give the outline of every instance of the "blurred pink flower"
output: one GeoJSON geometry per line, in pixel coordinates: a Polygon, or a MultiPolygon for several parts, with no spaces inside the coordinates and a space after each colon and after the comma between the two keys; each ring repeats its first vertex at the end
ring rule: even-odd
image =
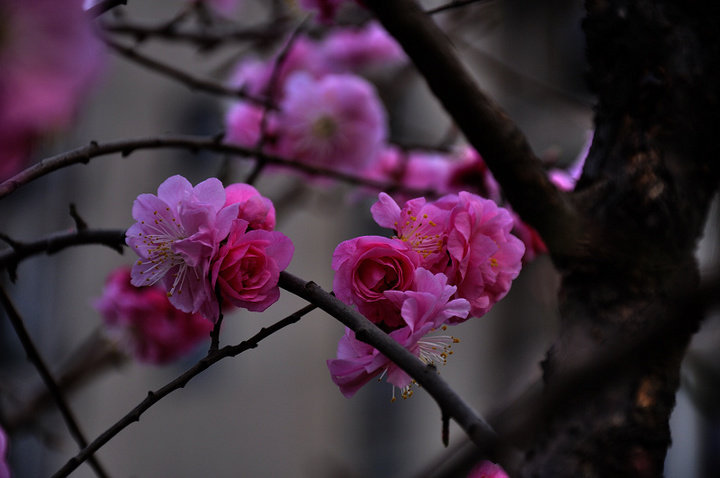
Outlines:
{"type": "Polygon", "coordinates": [[[156,364],[163,364],[174,360],[189,352],[201,341],[208,338],[213,325],[199,314],[192,314],[181,311],[171,305],[164,288],[157,286],[139,288],[131,285],[131,268],[123,267],[108,275],[102,296],[94,304],[101,315],[110,335],[133,356],[139,361],[156,364]]]}
{"type": "Polygon", "coordinates": [[[462,146],[455,151],[452,155],[453,159],[451,167],[451,175],[449,183],[449,192],[457,193],[461,191],[466,191],[475,193],[484,198],[491,199],[497,203],[501,203],[502,199],[501,188],[493,176],[483,159],[477,151],[470,146],[462,146]]]}
{"type": "MultiPolygon", "coordinates": [[[[225,117],[226,141],[248,148],[252,148],[257,146],[261,138],[261,128],[264,112],[262,108],[246,102],[237,102],[227,112],[225,117]]],[[[272,123],[268,121],[268,134],[272,129],[272,123]]]]}
{"type": "Polygon", "coordinates": [[[338,298],[348,304],[355,304],[360,312],[373,322],[382,323],[388,327],[393,328],[403,325],[403,320],[397,308],[389,302],[384,293],[388,290],[408,290],[413,282],[416,268],[420,262],[420,256],[403,242],[379,236],[363,236],[340,243],[333,253],[332,268],[336,272],[333,283],[333,290],[338,298]]]}
{"type": "Polygon", "coordinates": [[[277,122],[279,151],[286,156],[309,165],[325,167],[344,172],[360,172],[379,151],[386,136],[386,121],[384,109],[372,85],[359,77],[351,75],[327,75],[317,81],[307,74],[297,73],[287,80],[285,95],[277,122]]]}
{"type": "Polygon", "coordinates": [[[140,258],[132,268],[132,284],[136,286],[152,285],[161,280],[167,291],[171,303],[180,310],[193,313],[198,311],[209,320],[216,321],[219,313],[218,303],[208,277],[210,262],[217,252],[220,242],[227,237],[233,220],[237,218],[238,208],[236,204],[225,207],[226,195],[222,184],[215,178],[210,178],[193,187],[184,177],[177,175],[169,178],[158,187],[158,195],[142,194],[134,201],[132,213],[136,222],[127,231],[126,243],[140,258]]]}
{"type": "Polygon", "coordinates": [[[474,467],[468,475],[467,478],[509,478],[505,472],[500,466],[493,463],[487,460],[484,460],[474,467]]]}
{"type": "Polygon", "coordinates": [[[509,290],[513,279],[518,276],[522,266],[522,258],[526,248],[522,241],[510,233],[514,223],[510,213],[506,209],[498,207],[494,201],[466,192],[461,192],[457,197],[457,205],[453,210],[449,225],[447,248],[450,259],[448,269],[444,272],[450,277],[450,282],[458,287],[457,296],[467,298],[472,305],[471,316],[479,317],[485,314],[494,304],[505,296],[509,290]]]}
{"type": "Polygon", "coordinates": [[[335,73],[355,72],[398,64],[408,60],[402,49],[392,36],[375,20],[359,28],[343,28],[333,29],[321,43],[321,59],[327,65],[327,69],[335,73]]]}
{"type": "Polygon", "coordinates": [[[248,222],[243,219],[238,219],[233,222],[227,242],[221,246],[211,266],[211,283],[214,288],[218,283],[224,299],[230,301],[233,305],[253,311],[261,312],[277,301],[280,295],[278,284],[280,272],[289,265],[294,251],[293,243],[283,234],[277,231],[257,230],[247,230],[248,222]]]}
{"type": "Polygon", "coordinates": [[[0,478],[10,478],[11,476],[10,470],[7,461],[7,456],[8,440],[7,435],[4,430],[0,427],[0,478]]]}
{"type": "Polygon", "coordinates": [[[271,200],[263,196],[251,185],[242,183],[236,183],[225,187],[226,197],[225,207],[238,204],[238,218],[248,221],[249,224],[248,229],[260,229],[271,231],[274,229],[276,222],[276,215],[274,206],[271,200]]]}
{"type": "MultiPolygon", "coordinates": [[[[402,316],[405,322],[401,327],[390,332],[389,336],[395,340],[426,363],[445,363],[449,347],[456,341],[452,337],[442,336],[423,339],[427,334],[437,328],[450,317],[466,317],[470,308],[469,303],[463,299],[450,300],[455,291],[455,287],[449,286],[446,277],[442,274],[434,274],[422,268],[418,268],[415,272],[412,288],[408,290],[389,290],[384,293],[395,307],[402,312],[402,316]]],[[[341,393],[348,398],[352,397],[360,388],[380,373],[386,374],[387,381],[401,389],[403,397],[407,397],[407,392],[412,380],[406,373],[371,346],[359,341],[350,329],[346,329],[345,335],[340,339],[336,359],[326,361],[333,381],[339,386],[341,393]]]]}
{"type": "Polygon", "coordinates": [[[84,12],[82,0],[3,0],[0,4],[0,72],[0,130],[14,132],[0,136],[0,171],[18,168],[17,164],[27,159],[29,140],[68,126],[74,117],[79,100],[87,94],[88,88],[97,77],[104,58],[104,47],[94,34],[91,21],[84,12]]]}
{"type": "Polygon", "coordinates": [[[532,227],[523,221],[514,211],[510,210],[511,215],[514,221],[514,226],[511,232],[525,244],[525,253],[522,260],[524,264],[532,261],[539,255],[546,254],[548,250],[546,245],[537,231],[537,230],[532,227]]]}

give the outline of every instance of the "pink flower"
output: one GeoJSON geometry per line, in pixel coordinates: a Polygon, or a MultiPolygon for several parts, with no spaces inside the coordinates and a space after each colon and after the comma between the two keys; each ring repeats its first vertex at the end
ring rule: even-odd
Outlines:
{"type": "Polygon", "coordinates": [[[461,192],[457,198],[457,204],[452,212],[448,236],[447,249],[450,259],[450,264],[446,272],[452,284],[458,287],[457,295],[469,300],[472,307],[471,316],[481,317],[499,300],[505,296],[509,290],[513,279],[517,277],[522,265],[521,260],[525,251],[525,247],[521,240],[511,234],[514,222],[508,211],[499,207],[492,201],[470,193],[461,192]]]}
{"type": "Polygon", "coordinates": [[[133,207],[133,217],[137,222],[128,228],[126,242],[140,258],[132,268],[132,284],[136,286],[152,285],[161,280],[173,305],[184,312],[199,312],[211,321],[217,320],[219,312],[218,303],[208,277],[211,259],[217,254],[220,241],[227,237],[233,220],[238,216],[238,205],[225,206],[226,198],[225,191],[220,181],[214,178],[207,179],[194,187],[182,176],[177,175],[169,178],[158,187],[158,195],[142,194],[135,200],[133,207]]]}
{"type": "Polygon", "coordinates": [[[564,191],[570,191],[574,190],[575,186],[581,175],[584,166],[585,160],[588,154],[593,140],[594,134],[591,130],[587,135],[586,141],[581,151],[571,165],[566,169],[551,169],[548,173],[549,179],[560,189],[564,191]]]}
{"type": "Polygon", "coordinates": [[[468,475],[467,478],[509,478],[505,472],[500,466],[493,463],[487,460],[484,460],[474,467],[468,475]]]}
{"type": "MultiPolygon", "coordinates": [[[[263,109],[255,105],[244,102],[238,102],[229,109],[225,117],[225,122],[226,134],[225,139],[229,142],[248,148],[252,148],[257,146],[261,138],[261,126],[264,114],[263,109]]],[[[267,126],[271,126],[270,122],[267,126]]]]}
{"type": "Polygon", "coordinates": [[[110,334],[138,360],[145,363],[163,364],[174,360],[189,352],[201,341],[208,338],[213,325],[199,314],[192,314],[180,311],[171,305],[163,288],[156,286],[138,288],[131,285],[131,272],[129,268],[120,268],[112,273],[106,281],[102,297],[95,302],[95,306],[101,314],[110,334]]]}
{"type": "MultiPolygon", "coordinates": [[[[470,308],[469,303],[463,299],[450,300],[455,291],[455,287],[449,286],[443,273],[434,275],[425,269],[417,268],[411,290],[389,290],[384,293],[393,305],[401,310],[405,325],[388,333],[391,337],[426,363],[445,363],[449,346],[457,341],[451,337],[443,336],[424,339],[427,334],[439,326],[450,317],[466,317],[470,308]]],[[[364,385],[380,373],[385,373],[388,381],[401,389],[403,397],[408,396],[408,389],[412,381],[411,377],[371,346],[359,341],[350,329],[346,329],[345,335],[341,339],[338,345],[337,358],[327,362],[331,376],[343,395],[350,398],[364,385]]]]}
{"type": "Polygon", "coordinates": [[[378,236],[363,236],[340,243],[333,253],[332,268],[336,272],[333,283],[333,289],[337,297],[345,303],[357,305],[359,311],[374,323],[382,323],[388,327],[393,328],[403,325],[402,318],[395,306],[387,300],[385,292],[389,290],[408,290],[414,280],[415,270],[420,262],[420,256],[403,242],[378,236]]]}
{"type": "Polygon", "coordinates": [[[0,6],[0,30],[1,34],[0,47],[0,130],[14,132],[0,136],[0,164],[4,165],[1,170],[25,160],[29,152],[28,139],[33,139],[69,125],[74,116],[79,100],[87,94],[88,88],[97,77],[104,57],[104,50],[98,38],[94,35],[91,22],[82,8],[82,0],[69,0],[62,2],[54,0],[4,0],[0,6]]]}
{"type": "Polygon", "coordinates": [[[465,146],[460,148],[453,154],[452,171],[451,177],[449,183],[449,191],[455,193],[462,191],[472,192],[484,198],[491,199],[497,203],[501,203],[502,197],[500,187],[487,166],[483,159],[475,149],[470,146],[465,146]]]}
{"type": "Polygon", "coordinates": [[[279,275],[290,263],[294,250],[292,243],[286,236],[279,232],[262,230],[247,230],[249,223],[241,218],[233,222],[227,242],[220,248],[211,268],[211,281],[213,288],[218,284],[224,299],[229,300],[233,305],[253,311],[261,312],[278,300],[280,294],[278,286],[279,275]]]}
{"type": "Polygon", "coordinates": [[[539,255],[546,254],[548,250],[546,245],[537,231],[532,227],[523,221],[514,211],[510,211],[515,224],[511,232],[525,244],[525,253],[522,260],[524,264],[532,261],[539,255]]]}
{"type": "Polygon", "coordinates": [[[408,60],[402,49],[392,36],[375,20],[360,28],[342,28],[331,31],[321,44],[322,59],[327,65],[328,70],[336,73],[353,72],[380,67],[385,67],[408,60]]]}
{"type": "Polygon", "coordinates": [[[351,75],[327,75],[317,81],[307,74],[298,73],[289,78],[277,123],[280,153],[310,165],[326,167],[345,172],[361,171],[379,151],[386,134],[385,113],[372,85],[359,77],[351,75]]]}
{"type": "Polygon", "coordinates": [[[249,229],[260,229],[271,231],[275,228],[276,218],[275,209],[270,199],[264,197],[251,185],[242,183],[230,184],[225,188],[226,196],[225,207],[235,204],[238,206],[238,218],[248,221],[249,225],[249,229]]]}

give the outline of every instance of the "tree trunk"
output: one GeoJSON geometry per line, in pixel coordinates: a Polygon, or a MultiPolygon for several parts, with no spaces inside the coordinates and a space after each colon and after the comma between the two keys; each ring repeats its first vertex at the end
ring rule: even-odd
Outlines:
{"type": "Polygon", "coordinates": [[[689,304],[699,282],[694,253],[718,181],[720,112],[720,6],[717,2],[696,0],[586,0],[587,16],[583,25],[586,34],[590,84],[598,95],[594,141],[573,198],[584,222],[581,252],[568,259],[555,258],[563,277],[560,295],[561,333],[543,363],[547,394],[562,386],[576,364],[605,358],[605,365],[586,375],[571,395],[556,402],[547,414],[543,431],[527,455],[520,474],[524,477],[661,477],[670,437],[668,421],[675,401],[681,360],[691,336],[702,318],[689,304]]]}

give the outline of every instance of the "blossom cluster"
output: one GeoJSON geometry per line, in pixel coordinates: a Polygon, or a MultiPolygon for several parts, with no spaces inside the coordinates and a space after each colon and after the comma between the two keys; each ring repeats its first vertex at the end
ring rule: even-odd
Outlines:
{"type": "Polygon", "coordinates": [[[104,48],[94,33],[90,20],[84,12],[81,0],[58,1],[54,0],[0,0],[0,119],[0,181],[11,176],[27,161],[37,140],[70,125],[80,100],[87,93],[88,87],[97,78],[103,62],[104,48]]]}
{"type": "MultiPolygon", "coordinates": [[[[509,212],[492,201],[468,192],[459,192],[428,202],[424,197],[407,201],[402,208],[388,195],[382,192],[370,211],[378,224],[394,231],[394,237],[364,236],[342,242],[333,253],[332,269],[336,271],[333,286],[336,297],[349,304],[354,304],[363,315],[389,333],[391,337],[426,362],[444,361],[447,347],[455,340],[450,337],[437,337],[434,342],[424,339],[425,335],[434,330],[463,322],[471,317],[480,317],[508,293],[512,282],[520,272],[525,247],[522,241],[510,233],[515,222],[509,212]]],[[[332,378],[345,396],[350,397],[375,376],[386,372],[388,382],[406,391],[412,379],[372,347],[357,340],[353,332],[347,329],[338,346],[337,359],[329,360],[328,365],[332,378]]]]}
{"type": "Polygon", "coordinates": [[[183,312],[200,314],[214,323],[220,315],[220,301],[224,307],[229,305],[262,312],[279,298],[278,280],[281,271],[289,265],[294,249],[291,241],[283,234],[275,230],[275,210],[270,200],[260,195],[254,187],[246,184],[234,184],[225,188],[217,178],[210,178],[193,187],[185,177],[177,175],[167,179],[159,186],[157,195],[143,193],[135,200],[132,211],[135,222],[126,232],[126,243],[140,257],[132,269],[132,285],[138,287],[162,283],[172,305],[183,312]]]}

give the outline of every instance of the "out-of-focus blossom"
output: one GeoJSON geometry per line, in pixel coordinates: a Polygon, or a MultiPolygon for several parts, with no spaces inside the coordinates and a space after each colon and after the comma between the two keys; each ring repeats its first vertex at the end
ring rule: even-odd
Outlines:
{"type": "MultiPolygon", "coordinates": [[[[447,278],[442,274],[435,275],[424,269],[418,267],[411,290],[402,291],[398,290],[386,291],[391,301],[402,313],[404,324],[389,333],[390,337],[395,340],[426,363],[444,363],[450,346],[457,340],[448,336],[426,337],[428,333],[440,326],[449,317],[466,316],[470,308],[468,302],[463,299],[450,300],[455,291],[454,287],[447,285],[447,278]]],[[[386,374],[388,382],[401,389],[403,397],[407,397],[407,390],[412,381],[411,377],[371,346],[359,341],[350,329],[346,329],[345,335],[339,340],[337,358],[327,362],[333,381],[339,386],[341,393],[348,398],[352,397],[362,386],[381,373],[386,374]]]]}
{"type": "Polygon", "coordinates": [[[385,113],[372,85],[359,77],[351,75],[329,75],[317,80],[306,74],[298,73],[288,80],[284,99],[281,104],[281,111],[277,119],[278,148],[281,154],[309,165],[325,167],[344,172],[361,172],[379,151],[386,136],[386,122],[385,113]]]}
{"type": "Polygon", "coordinates": [[[486,460],[484,460],[474,467],[470,472],[466,478],[509,478],[503,469],[498,465],[486,460]]]}
{"type": "Polygon", "coordinates": [[[91,22],[83,9],[82,0],[69,0],[62,2],[55,0],[2,0],[0,4],[0,87],[0,130],[5,131],[0,137],[0,169],[5,175],[27,159],[30,141],[68,126],[74,117],[79,100],[87,94],[88,88],[97,77],[104,59],[104,49],[93,31],[91,22]]]}
{"type": "Polygon", "coordinates": [[[94,304],[101,315],[110,336],[114,339],[139,361],[156,364],[163,364],[174,360],[191,351],[201,341],[208,338],[213,325],[199,314],[194,314],[180,311],[169,302],[166,291],[158,285],[139,288],[131,285],[131,268],[119,268],[107,278],[102,296],[94,304]]]}
{"type": "Polygon", "coordinates": [[[333,289],[337,297],[345,303],[357,305],[359,311],[374,323],[382,323],[392,328],[402,325],[403,321],[398,309],[388,301],[385,292],[389,290],[409,290],[414,279],[415,269],[419,266],[420,256],[403,242],[379,236],[363,236],[340,243],[333,253],[332,268],[336,272],[333,283],[333,289]]]}
{"type": "Polygon", "coordinates": [[[253,311],[261,312],[277,301],[280,295],[278,284],[280,272],[289,265],[294,251],[293,243],[283,233],[261,229],[248,230],[249,223],[243,219],[236,219],[233,224],[226,243],[221,246],[211,266],[211,283],[214,288],[218,284],[224,300],[230,301],[233,305],[253,311]]]}
{"type": "Polygon", "coordinates": [[[139,287],[162,281],[167,291],[171,303],[181,310],[187,312],[197,312],[214,322],[219,314],[218,302],[208,279],[210,262],[217,252],[220,242],[228,236],[232,222],[238,216],[238,204],[226,205],[226,194],[221,182],[215,178],[210,178],[193,187],[184,177],[177,175],[169,178],[159,186],[157,196],[152,194],[140,194],[133,204],[133,217],[137,222],[128,229],[126,243],[140,258],[132,268],[132,284],[139,287]]]}
{"type": "MultiPolygon", "coordinates": [[[[250,103],[244,102],[237,102],[228,111],[225,117],[225,121],[226,135],[224,139],[229,142],[248,148],[256,147],[261,139],[261,126],[263,119],[264,112],[262,108],[250,103]]],[[[267,132],[270,133],[272,122],[266,123],[270,127],[267,132]]]]}
{"type": "Polygon", "coordinates": [[[457,295],[469,300],[472,307],[471,316],[480,317],[508,293],[512,282],[519,274],[525,249],[523,242],[511,233],[514,222],[508,211],[497,206],[495,202],[467,192],[460,192],[457,205],[453,210],[448,236],[447,249],[450,259],[450,266],[446,272],[452,284],[458,287],[457,295]]]}
{"type": "Polygon", "coordinates": [[[4,430],[0,427],[0,478],[10,478],[11,476],[10,470],[7,461],[6,454],[7,456],[8,441],[7,436],[4,430]]]}
{"type": "Polygon", "coordinates": [[[576,183],[581,176],[585,161],[593,141],[594,133],[591,131],[588,132],[586,141],[582,149],[576,158],[567,169],[558,169],[560,168],[551,169],[548,173],[550,180],[560,189],[564,191],[570,191],[574,190],[576,183]]]}
{"type": "Polygon", "coordinates": [[[380,67],[385,67],[408,60],[402,49],[392,36],[377,22],[373,21],[360,28],[340,28],[332,30],[321,44],[322,61],[327,65],[327,69],[335,73],[354,72],[369,70],[380,67]]]}
{"type": "Polygon", "coordinates": [[[251,185],[243,183],[236,183],[225,187],[226,197],[225,207],[235,204],[238,206],[238,218],[246,220],[249,224],[248,229],[260,229],[270,231],[274,229],[276,222],[276,215],[274,206],[271,200],[263,196],[251,185]]]}
{"type": "Polygon", "coordinates": [[[491,199],[497,203],[501,203],[502,197],[500,187],[487,166],[485,162],[478,152],[470,146],[463,146],[454,152],[452,156],[455,160],[451,164],[452,171],[449,183],[449,192],[457,193],[461,191],[466,191],[475,193],[484,198],[491,199]]]}
{"type": "Polygon", "coordinates": [[[545,254],[548,252],[547,246],[542,239],[536,229],[525,223],[514,211],[510,211],[514,221],[514,226],[512,230],[513,235],[519,238],[525,245],[525,253],[522,260],[524,264],[533,261],[537,256],[545,254]]]}

